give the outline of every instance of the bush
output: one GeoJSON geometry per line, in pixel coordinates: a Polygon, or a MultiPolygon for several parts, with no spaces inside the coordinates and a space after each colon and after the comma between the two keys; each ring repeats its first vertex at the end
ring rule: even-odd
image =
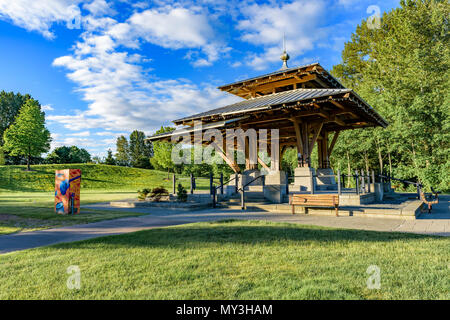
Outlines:
{"type": "Polygon", "coordinates": [[[160,201],[163,196],[167,196],[169,195],[168,190],[161,186],[153,189],[150,195],[153,201],[160,201]]]}
{"type": "Polygon", "coordinates": [[[186,189],[180,184],[178,184],[177,189],[177,197],[178,201],[182,202],[186,202],[188,197],[186,189]]]}
{"type": "Polygon", "coordinates": [[[144,200],[148,197],[146,196],[151,193],[151,189],[147,188],[142,189],[144,190],[138,190],[138,199],[140,200],[144,200]]]}

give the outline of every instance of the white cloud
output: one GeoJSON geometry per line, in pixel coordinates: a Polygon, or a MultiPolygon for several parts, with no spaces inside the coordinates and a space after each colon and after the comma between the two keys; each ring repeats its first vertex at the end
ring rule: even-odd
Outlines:
{"type": "Polygon", "coordinates": [[[116,13],[109,5],[105,0],[94,0],[91,2],[83,5],[83,9],[87,10],[92,14],[95,16],[99,16],[109,14],[113,15],[116,13]]]}
{"type": "Polygon", "coordinates": [[[0,0],[0,19],[5,20],[12,21],[13,23],[30,31],[36,31],[40,33],[45,37],[51,39],[55,36],[50,29],[54,23],[65,23],[68,28],[72,28],[77,27],[80,20],[80,10],[78,6],[79,0],[48,0],[44,1],[26,0],[0,0]]]}
{"type": "Polygon", "coordinates": [[[85,137],[90,136],[90,131],[80,131],[82,132],[71,133],[70,135],[72,136],[85,137]]]}
{"type": "Polygon", "coordinates": [[[294,56],[300,56],[305,52],[314,48],[316,41],[324,37],[326,30],[320,27],[320,22],[326,13],[326,3],[322,0],[315,1],[297,0],[292,2],[283,4],[254,4],[241,7],[245,19],[238,22],[237,28],[243,31],[242,40],[265,48],[263,54],[250,54],[246,63],[257,69],[264,69],[268,62],[273,62],[278,61],[282,51],[282,44],[283,34],[285,34],[287,47],[287,51],[294,56]]]}
{"type": "Polygon", "coordinates": [[[41,108],[42,111],[53,111],[54,109],[52,106],[48,104],[49,105],[42,105],[41,108]]]}

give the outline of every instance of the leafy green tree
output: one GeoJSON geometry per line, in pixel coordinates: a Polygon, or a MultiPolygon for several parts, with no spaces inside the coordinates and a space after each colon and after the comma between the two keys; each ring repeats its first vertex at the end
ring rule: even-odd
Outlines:
{"type": "MultiPolygon", "coordinates": [[[[162,170],[167,170],[168,174],[168,179],[169,177],[170,170],[174,170],[175,166],[171,158],[173,145],[167,142],[154,142],[153,145],[154,156],[151,159],[151,163],[155,169],[162,170]]],[[[172,127],[162,127],[158,130],[157,130],[155,134],[159,134],[164,133],[171,132],[176,129],[172,127]]]]}
{"type": "Polygon", "coordinates": [[[22,95],[19,93],[16,94],[12,92],[1,91],[0,94],[0,145],[2,145],[4,141],[3,140],[3,134],[6,129],[12,124],[20,109],[25,103],[27,100],[31,100],[35,101],[39,104],[36,100],[32,99],[29,94],[22,95]]]}
{"type": "Polygon", "coordinates": [[[50,149],[50,145],[51,139],[49,130],[45,126],[45,113],[40,110],[40,107],[37,101],[30,99],[22,106],[15,120],[3,134],[4,144],[4,149],[9,152],[12,156],[19,155],[27,156],[27,170],[30,170],[30,161],[33,156],[37,157],[46,152],[50,149]]]}
{"type": "Polygon", "coordinates": [[[361,130],[343,133],[332,157],[333,163],[345,161],[345,157],[349,155],[353,163],[361,163],[363,168],[378,166],[380,170],[390,171],[395,177],[420,180],[426,187],[437,186],[445,190],[450,190],[447,177],[450,151],[450,133],[449,88],[450,62],[449,25],[450,7],[447,1],[429,0],[402,0],[399,8],[383,14],[381,28],[372,30],[364,20],[357,28],[350,41],[346,44],[342,55],[343,62],[333,68],[332,73],[346,85],[356,91],[385,117],[390,124],[387,129],[361,130]]]}
{"type": "Polygon", "coordinates": [[[62,147],[55,148],[52,153],[47,156],[46,161],[48,163],[62,164],[75,163],[87,163],[91,161],[91,156],[88,151],[82,148],[81,149],[75,146],[67,147],[69,146],[60,146],[62,147]]]}
{"type": "Polygon", "coordinates": [[[107,152],[107,157],[105,159],[104,163],[108,165],[114,165],[116,164],[116,160],[114,159],[113,154],[110,148],[107,152]]]}
{"type": "Polygon", "coordinates": [[[116,158],[117,164],[121,166],[129,166],[130,164],[130,153],[128,141],[126,137],[122,135],[122,136],[118,137],[116,143],[116,147],[117,151],[115,156],[116,158]]]}

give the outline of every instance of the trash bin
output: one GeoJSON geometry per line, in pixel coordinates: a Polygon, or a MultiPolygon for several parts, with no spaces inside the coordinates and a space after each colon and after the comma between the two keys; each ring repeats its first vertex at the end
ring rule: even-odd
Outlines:
{"type": "Polygon", "coordinates": [[[81,178],[81,169],[65,169],[63,170],[55,170],[55,212],[58,214],[78,214],[80,210],[80,200],[81,178]]]}

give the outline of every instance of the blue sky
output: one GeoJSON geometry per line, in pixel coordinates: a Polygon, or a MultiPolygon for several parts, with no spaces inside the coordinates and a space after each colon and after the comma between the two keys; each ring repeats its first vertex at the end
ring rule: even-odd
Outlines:
{"type": "Polygon", "coordinates": [[[361,20],[375,14],[378,7],[381,13],[398,6],[399,0],[369,1],[361,0],[227,1],[223,0],[181,1],[77,0],[0,0],[0,90],[28,93],[40,101],[46,113],[47,125],[52,133],[52,146],[75,145],[85,148],[94,155],[104,156],[108,147],[115,151],[115,140],[118,135],[127,135],[136,128],[150,135],[162,124],[169,125],[171,120],[202,111],[235,102],[240,99],[215,89],[220,85],[277,70],[281,67],[282,39],[285,34],[290,66],[318,62],[328,69],[340,62],[342,49],[361,20]]]}

